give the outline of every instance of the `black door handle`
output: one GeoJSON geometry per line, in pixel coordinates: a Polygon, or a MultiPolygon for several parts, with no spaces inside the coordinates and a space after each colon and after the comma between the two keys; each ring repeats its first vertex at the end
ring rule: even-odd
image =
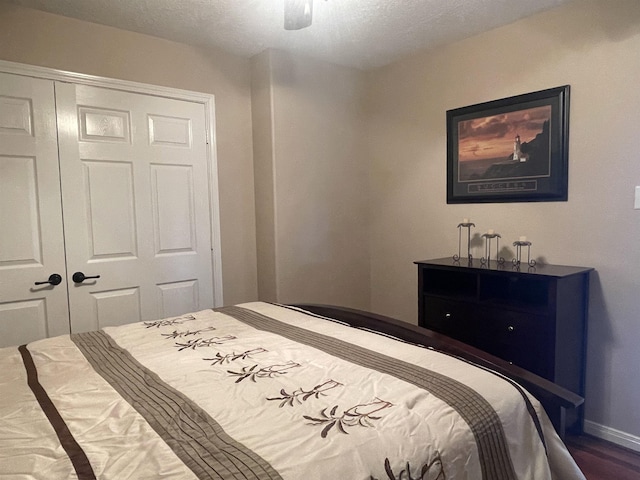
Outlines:
{"type": "Polygon", "coordinates": [[[82,283],[84,280],[89,279],[95,279],[100,278],[100,275],[91,276],[87,276],[82,272],[75,272],[72,277],[72,280],[76,283],[82,283]]]}
{"type": "Polygon", "coordinates": [[[33,284],[37,285],[50,284],[54,286],[59,284],[62,282],[62,278],[59,274],[55,273],[50,275],[47,281],[36,282],[33,284]]]}

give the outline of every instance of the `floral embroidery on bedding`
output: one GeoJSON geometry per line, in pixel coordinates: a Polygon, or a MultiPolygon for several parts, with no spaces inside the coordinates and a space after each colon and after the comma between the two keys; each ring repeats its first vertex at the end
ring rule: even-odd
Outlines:
{"type": "MultiPolygon", "coordinates": [[[[410,465],[408,461],[406,465],[406,470],[404,469],[396,476],[392,469],[388,458],[385,459],[384,466],[389,480],[446,480],[446,476],[444,470],[440,453],[436,451],[436,455],[430,462],[426,463],[421,467],[419,476],[414,478],[411,474],[410,465]]],[[[371,475],[370,480],[379,480],[372,476],[371,475]]]]}
{"type": "Polygon", "coordinates": [[[172,326],[177,324],[181,324],[187,321],[192,321],[197,318],[193,315],[190,314],[179,317],[168,319],[164,319],[152,321],[148,321],[142,322],[146,329],[153,328],[158,328],[166,326],[172,326]]]}
{"type": "Polygon", "coordinates": [[[340,415],[336,415],[339,405],[335,405],[327,415],[328,407],[323,409],[320,413],[320,417],[313,417],[306,415],[302,416],[310,422],[309,425],[324,425],[321,434],[321,438],[326,438],[330,430],[336,425],[338,431],[344,434],[348,434],[346,428],[358,426],[363,427],[374,427],[373,421],[379,420],[383,417],[372,415],[395,405],[389,402],[377,398],[373,401],[365,404],[360,404],[349,408],[340,415]]]}
{"type": "Polygon", "coordinates": [[[259,368],[259,365],[254,365],[250,367],[243,367],[241,372],[237,372],[230,370],[226,371],[232,376],[237,376],[235,383],[238,383],[248,378],[254,382],[258,379],[265,378],[273,378],[287,373],[287,370],[294,368],[301,367],[301,365],[293,361],[289,361],[285,364],[280,364],[272,365],[267,367],[259,368]]]}
{"type": "Polygon", "coordinates": [[[191,331],[190,330],[182,331],[175,330],[171,333],[162,333],[161,335],[168,339],[173,339],[197,335],[203,332],[211,331],[217,329],[211,326],[203,329],[191,331]]]}
{"type": "Polygon", "coordinates": [[[333,380],[329,380],[321,384],[314,386],[311,390],[307,391],[301,388],[295,390],[290,394],[285,391],[284,388],[280,390],[281,397],[266,398],[267,400],[274,401],[280,400],[282,402],[278,405],[281,408],[286,405],[293,407],[295,401],[299,404],[313,396],[317,399],[321,396],[327,396],[324,392],[343,385],[343,384],[333,380]]]}
{"type": "Polygon", "coordinates": [[[204,361],[212,361],[211,366],[217,365],[221,365],[225,363],[230,363],[234,361],[240,360],[251,359],[255,355],[261,353],[267,352],[269,350],[259,347],[240,353],[235,353],[227,354],[223,355],[219,352],[216,353],[215,358],[203,358],[204,361]]]}
{"type": "Polygon", "coordinates": [[[206,339],[201,338],[190,340],[184,343],[176,342],[174,346],[178,347],[178,351],[189,349],[195,350],[201,347],[209,347],[213,345],[220,345],[226,342],[237,339],[237,337],[231,335],[227,335],[222,337],[214,337],[206,339]]]}

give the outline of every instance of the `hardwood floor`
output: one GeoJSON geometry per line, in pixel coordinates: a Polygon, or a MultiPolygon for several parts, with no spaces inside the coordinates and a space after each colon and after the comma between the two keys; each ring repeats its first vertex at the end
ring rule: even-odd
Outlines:
{"type": "Polygon", "coordinates": [[[640,453],[627,449],[589,435],[566,437],[565,442],[569,450],[588,480],[640,480],[640,453]]]}

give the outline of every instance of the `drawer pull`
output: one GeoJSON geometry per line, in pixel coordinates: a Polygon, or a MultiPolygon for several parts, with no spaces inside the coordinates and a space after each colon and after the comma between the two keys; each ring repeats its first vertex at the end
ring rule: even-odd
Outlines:
{"type": "Polygon", "coordinates": [[[451,319],[452,317],[451,313],[447,313],[449,312],[445,313],[444,317],[447,319],[451,319]]]}
{"type": "Polygon", "coordinates": [[[513,332],[515,329],[514,327],[510,325],[510,326],[507,327],[507,331],[509,332],[513,332]]]}

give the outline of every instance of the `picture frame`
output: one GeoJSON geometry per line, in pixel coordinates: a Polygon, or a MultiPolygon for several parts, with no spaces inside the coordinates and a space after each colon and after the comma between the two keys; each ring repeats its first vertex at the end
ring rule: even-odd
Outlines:
{"type": "Polygon", "coordinates": [[[568,197],[568,159],[569,101],[570,85],[553,88],[449,110],[446,112],[447,130],[447,204],[552,201],[566,201],[568,197]]]}

